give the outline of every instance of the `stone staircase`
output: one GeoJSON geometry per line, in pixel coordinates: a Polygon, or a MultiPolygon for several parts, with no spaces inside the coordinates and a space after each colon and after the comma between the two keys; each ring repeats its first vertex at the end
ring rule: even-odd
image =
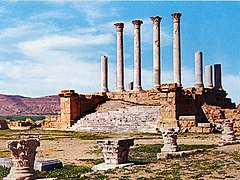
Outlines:
{"type": "Polygon", "coordinates": [[[161,116],[161,110],[160,106],[130,106],[113,111],[103,112],[96,112],[87,115],[79,120],[71,127],[66,130],[72,131],[89,132],[156,132],[156,125],[161,116]]]}

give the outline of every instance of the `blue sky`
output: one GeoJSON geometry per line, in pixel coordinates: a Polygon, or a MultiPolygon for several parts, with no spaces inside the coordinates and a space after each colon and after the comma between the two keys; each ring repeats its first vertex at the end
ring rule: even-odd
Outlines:
{"type": "Polygon", "coordinates": [[[142,85],[144,89],[151,89],[152,85],[152,23],[149,16],[161,16],[161,55],[162,83],[173,83],[172,62],[172,23],[171,12],[182,12],[181,23],[182,82],[184,87],[191,87],[194,83],[194,53],[198,50],[203,52],[204,65],[222,63],[223,87],[228,93],[234,102],[240,103],[239,91],[240,87],[240,25],[239,21],[240,13],[240,2],[213,2],[200,1],[186,2],[140,1],[136,2],[130,1],[48,1],[0,1],[0,94],[16,94],[34,97],[56,94],[62,89],[72,89],[80,93],[92,93],[100,90],[100,58],[103,54],[109,57],[109,89],[114,92],[116,64],[116,31],[113,24],[120,21],[125,23],[124,34],[125,88],[133,78],[133,26],[131,21],[135,19],[143,20],[141,37],[142,41],[142,85]]]}

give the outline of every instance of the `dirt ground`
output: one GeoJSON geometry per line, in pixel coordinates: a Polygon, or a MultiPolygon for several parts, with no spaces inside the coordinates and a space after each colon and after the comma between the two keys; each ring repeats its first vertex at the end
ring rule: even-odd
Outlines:
{"type": "MultiPolygon", "coordinates": [[[[203,175],[199,176],[203,179],[240,179],[240,167],[239,156],[236,161],[234,155],[235,152],[240,153],[240,144],[233,145],[229,145],[216,148],[210,151],[206,154],[199,154],[195,156],[189,157],[185,159],[175,159],[160,161],[156,163],[151,163],[144,165],[144,168],[140,166],[132,166],[127,169],[123,170],[117,170],[113,173],[108,174],[109,179],[118,179],[118,177],[115,177],[116,173],[122,176],[126,176],[130,179],[137,179],[137,177],[151,178],[149,177],[157,177],[154,179],[163,179],[159,171],[157,175],[157,171],[165,169],[163,173],[166,173],[172,165],[181,169],[181,172],[185,172],[187,175],[179,179],[198,179],[197,175],[194,176],[190,173],[197,170],[185,169],[190,164],[198,163],[198,161],[202,160],[199,164],[204,163],[205,160],[210,163],[217,160],[221,161],[219,168],[225,170],[223,175],[220,170],[220,172],[216,174],[212,173],[208,176],[209,173],[205,170],[203,175]]],[[[52,158],[56,158],[60,160],[65,164],[83,165],[92,166],[94,164],[90,164],[83,160],[92,159],[97,159],[102,158],[102,155],[97,144],[96,140],[84,140],[77,138],[71,138],[62,138],[44,139],[40,140],[41,146],[37,150],[37,157],[52,158]]],[[[207,135],[203,134],[193,134],[187,135],[183,134],[178,136],[178,144],[187,144],[191,145],[202,144],[206,145],[217,144],[221,138],[221,134],[211,134],[207,135]]],[[[163,144],[162,136],[146,136],[138,136],[134,141],[134,146],[132,147],[144,144],[163,144]]],[[[0,139],[0,150],[2,151],[6,150],[6,139],[0,139]]],[[[166,177],[171,177],[167,175],[166,177]]]]}

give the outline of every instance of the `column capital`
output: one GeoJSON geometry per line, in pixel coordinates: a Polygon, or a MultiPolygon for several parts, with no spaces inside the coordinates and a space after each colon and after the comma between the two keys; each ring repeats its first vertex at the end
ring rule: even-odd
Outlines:
{"type": "Polygon", "coordinates": [[[115,23],[114,25],[116,28],[117,32],[123,32],[124,24],[125,23],[120,22],[119,23],[115,23]]]}
{"type": "Polygon", "coordinates": [[[154,17],[150,17],[150,18],[153,22],[155,24],[159,24],[161,21],[162,17],[156,16],[154,17]]]}
{"type": "Polygon", "coordinates": [[[172,14],[171,15],[173,19],[173,23],[179,23],[180,22],[180,18],[182,14],[178,12],[172,14]]]}
{"type": "Polygon", "coordinates": [[[142,20],[133,20],[132,22],[134,26],[135,30],[136,29],[140,28],[140,25],[144,23],[143,22],[142,20]]]}

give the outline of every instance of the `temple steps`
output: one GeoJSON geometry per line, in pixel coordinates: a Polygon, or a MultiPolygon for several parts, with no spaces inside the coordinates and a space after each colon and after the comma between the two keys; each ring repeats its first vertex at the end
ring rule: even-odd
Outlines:
{"type": "Polygon", "coordinates": [[[112,111],[104,112],[95,112],[87,115],[79,120],[71,127],[66,130],[72,131],[89,132],[156,132],[156,125],[161,115],[161,110],[160,106],[127,106],[127,107],[112,111]]]}

